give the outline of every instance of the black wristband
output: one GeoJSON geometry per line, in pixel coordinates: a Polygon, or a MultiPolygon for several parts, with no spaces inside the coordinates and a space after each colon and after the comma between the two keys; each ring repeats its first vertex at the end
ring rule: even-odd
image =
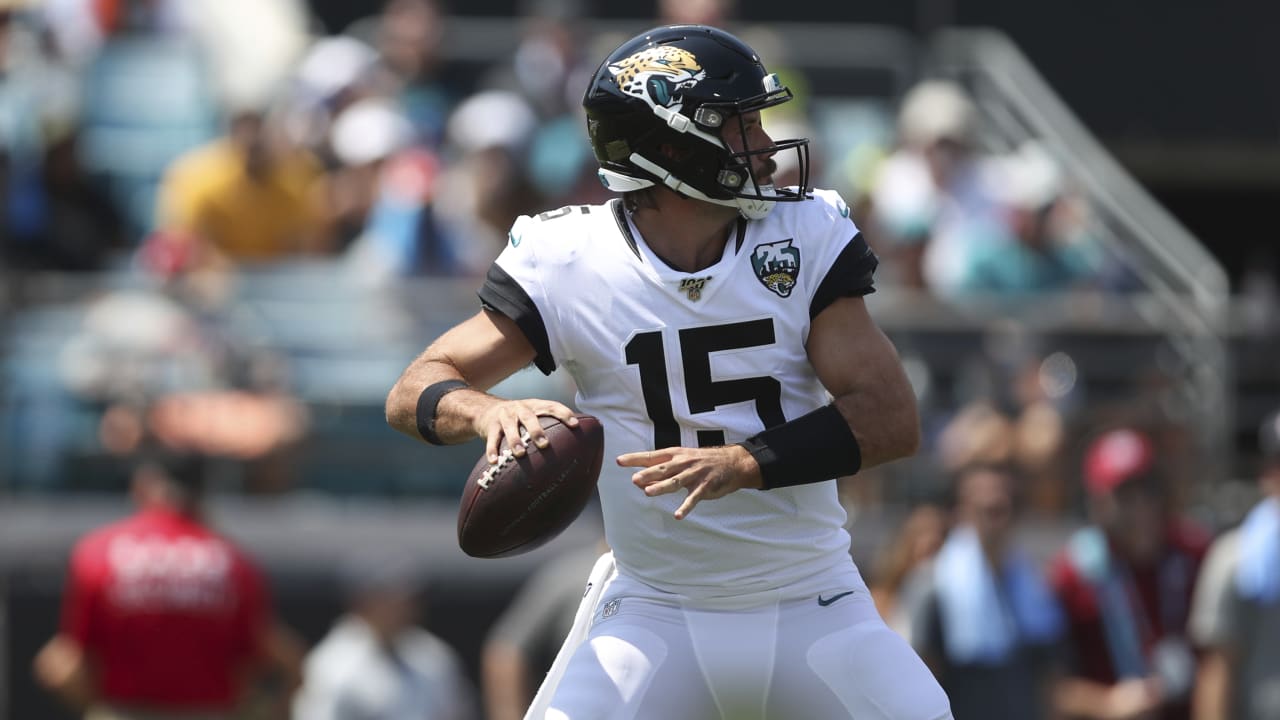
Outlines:
{"type": "Polygon", "coordinates": [[[435,433],[435,424],[438,405],[442,397],[452,391],[470,387],[466,382],[459,380],[444,380],[433,384],[424,389],[418,399],[416,411],[416,421],[418,432],[425,441],[433,445],[443,445],[446,443],[435,433]]]}
{"type": "Polygon", "coordinates": [[[759,464],[764,490],[820,482],[855,473],[861,468],[861,452],[858,442],[838,409],[833,405],[828,405],[796,419],[768,429],[737,444],[748,450],[759,464]]]}

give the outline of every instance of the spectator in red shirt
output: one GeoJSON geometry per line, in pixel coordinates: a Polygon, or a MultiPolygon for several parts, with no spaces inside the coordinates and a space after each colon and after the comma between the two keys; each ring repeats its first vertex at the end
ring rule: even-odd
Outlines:
{"type": "Polygon", "coordinates": [[[1060,714],[1070,718],[1100,718],[1146,720],[1184,720],[1189,718],[1188,696],[1195,674],[1195,657],[1185,637],[1194,579],[1209,542],[1207,534],[1170,513],[1155,448],[1147,435],[1132,429],[1118,429],[1102,435],[1087,450],[1084,473],[1093,524],[1075,533],[1051,567],[1052,584],[1068,619],[1069,664],[1056,686],[1053,700],[1060,714]]]}
{"type": "Polygon", "coordinates": [[[274,625],[264,579],[251,560],[230,542],[205,525],[201,515],[202,461],[194,456],[169,454],[138,466],[131,491],[139,509],[133,516],[90,533],[76,544],[71,558],[60,630],[36,656],[35,673],[42,685],[74,706],[85,709],[88,720],[136,720],[140,718],[225,718],[237,708],[255,671],[276,668],[287,683],[297,684],[302,651],[290,635],[274,625]]]}

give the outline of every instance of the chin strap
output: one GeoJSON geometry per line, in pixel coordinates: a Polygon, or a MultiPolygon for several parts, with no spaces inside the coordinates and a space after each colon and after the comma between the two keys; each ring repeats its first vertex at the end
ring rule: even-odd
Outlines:
{"type": "MultiPolygon", "coordinates": [[[[628,159],[635,165],[659,178],[659,182],[676,192],[702,201],[738,209],[743,216],[751,220],[760,220],[767,216],[774,206],[774,200],[743,197],[735,197],[727,199],[712,198],[696,188],[687,184],[662,167],[634,152],[628,159]]],[[[626,191],[608,182],[613,178],[624,178],[627,182],[618,185],[645,183],[628,189],[633,190],[655,185],[653,181],[633,179],[610,171],[600,170],[600,176],[610,190],[626,191]]],[[[762,195],[773,194],[773,185],[761,186],[759,191],[762,195]]],[[[755,190],[756,186],[749,179],[744,190],[755,190]]]]}

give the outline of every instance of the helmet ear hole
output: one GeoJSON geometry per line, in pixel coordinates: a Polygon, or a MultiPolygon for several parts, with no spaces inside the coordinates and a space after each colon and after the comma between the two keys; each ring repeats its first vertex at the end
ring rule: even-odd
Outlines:
{"type": "Polygon", "coordinates": [[[717,178],[718,183],[723,187],[733,192],[741,190],[746,184],[748,179],[747,174],[744,170],[738,169],[722,169],[717,178]]]}
{"type": "Polygon", "coordinates": [[[710,128],[717,128],[722,126],[725,119],[723,113],[713,109],[704,107],[699,107],[694,114],[695,122],[710,128]]]}

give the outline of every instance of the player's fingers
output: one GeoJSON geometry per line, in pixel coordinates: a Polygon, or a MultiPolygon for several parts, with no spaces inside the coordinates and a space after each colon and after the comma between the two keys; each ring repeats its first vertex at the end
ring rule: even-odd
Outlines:
{"type": "MultiPolygon", "coordinates": [[[[650,484],[670,478],[691,469],[696,461],[680,451],[679,447],[666,452],[662,457],[666,458],[657,464],[639,471],[632,476],[633,483],[642,488],[650,484]]],[[[686,476],[685,480],[690,479],[686,476]]]]}
{"type": "Polygon", "coordinates": [[[649,481],[643,484],[637,482],[648,496],[652,497],[677,491],[687,486],[692,478],[692,474],[687,472],[674,472],[668,468],[667,473],[673,473],[668,477],[649,481]]]}
{"type": "Polygon", "coordinates": [[[650,453],[646,450],[645,452],[625,453],[616,457],[616,461],[619,466],[630,467],[646,467],[650,464],[648,460],[650,453]]]}
{"type": "Polygon", "coordinates": [[[688,495],[674,514],[674,517],[679,520],[684,519],[693,509],[702,498],[706,491],[707,483],[701,483],[692,488],[688,495]]]}
{"type": "Polygon", "coordinates": [[[663,449],[659,450],[645,451],[622,454],[617,457],[617,461],[618,465],[626,467],[649,467],[670,460],[672,456],[672,449],[663,449]]]}
{"type": "Polygon", "coordinates": [[[488,426],[486,437],[486,452],[488,459],[491,464],[497,462],[499,454],[498,449],[502,434],[502,426],[496,422],[488,426]]]}
{"type": "Polygon", "coordinates": [[[516,457],[522,457],[525,453],[525,448],[520,431],[519,417],[514,414],[505,414],[501,420],[502,432],[506,439],[508,447],[516,457]]]}
{"type": "Polygon", "coordinates": [[[572,409],[558,402],[550,402],[538,413],[541,415],[549,415],[558,419],[568,427],[575,427],[579,424],[572,409]]]}
{"type": "Polygon", "coordinates": [[[665,463],[646,468],[632,475],[632,482],[642,489],[650,485],[666,479],[677,471],[669,465],[665,463]]]}
{"type": "Polygon", "coordinates": [[[522,440],[527,437],[527,442],[522,442],[522,446],[531,443],[542,449],[549,445],[549,441],[546,437],[545,432],[538,417],[539,413],[529,406],[521,406],[519,410],[519,421],[524,430],[521,435],[522,440]]]}

